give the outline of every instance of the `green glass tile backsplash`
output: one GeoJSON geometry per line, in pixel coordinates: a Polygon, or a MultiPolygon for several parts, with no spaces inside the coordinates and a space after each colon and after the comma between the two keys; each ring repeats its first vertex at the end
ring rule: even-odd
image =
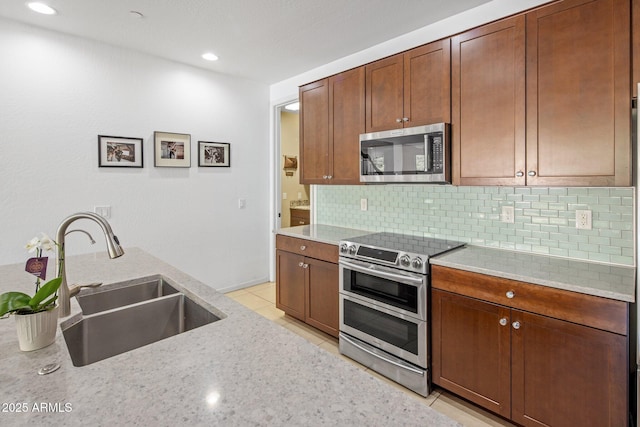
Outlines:
{"type": "Polygon", "coordinates": [[[465,187],[409,184],[405,185],[317,186],[317,223],[376,231],[384,231],[458,240],[477,245],[601,262],[628,265],[634,265],[634,189],[630,187],[601,188],[481,187],[465,187]],[[575,228],[575,210],[592,210],[592,230],[584,230],[575,228]],[[513,206],[515,210],[515,223],[500,222],[501,206],[513,206]],[[363,197],[368,200],[368,211],[360,211],[360,201],[363,197]]]}

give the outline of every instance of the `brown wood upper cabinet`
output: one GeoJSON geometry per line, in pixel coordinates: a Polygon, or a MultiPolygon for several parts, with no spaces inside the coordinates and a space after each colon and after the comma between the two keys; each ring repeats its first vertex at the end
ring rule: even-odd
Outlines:
{"type": "Polygon", "coordinates": [[[526,14],[506,19],[461,34],[452,39],[452,168],[454,185],[626,186],[631,184],[630,91],[630,2],[626,0],[566,0],[542,7],[526,14]]]}
{"type": "Polygon", "coordinates": [[[630,2],[626,0],[568,0],[527,13],[526,17],[527,45],[527,175],[527,183],[548,186],[556,185],[617,186],[631,185],[630,98],[630,2]]]}
{"type": "Polygon", "coordinates": [[[299,87],[299,98],[301,103],[300,124],[300,183],[305,184],[359,184],[359,135],[364,132],[364,67],[360,67],[299,87]]]}
{"type": "Polygon", "coordinates": [[[366,65],[366,133],[443,122],[450,123],[450,39],[444,39],[366,65]]]}
{"type": "Polygon", "coordinates": [[[633,75],[631,83],[633,88],[633,96],[638,98],[638,83],[640,83],[640,2],[636,1],[632,1],[632,59],[633,75]]]}
{"type": "Polygon", "coordinates": [[[525,177],[515,172],[525,170],[525,20],[523,15],[476,28],[452,38],[452,178],[455,185],[525,185],[525,177]]]}

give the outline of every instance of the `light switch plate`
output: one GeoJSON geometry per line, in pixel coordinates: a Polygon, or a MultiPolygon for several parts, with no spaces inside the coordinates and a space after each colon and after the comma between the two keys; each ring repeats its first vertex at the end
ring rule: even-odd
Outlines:
{"type": "Polygon", "coordinates": [[[500,218],[501,222],[508,223],[514,223],[515,221],[515,208],[512,206],[503,206],[502,205],[500,218]]]}
{"type": "Polygon", "coordinates": [[[368,202],[366,198],[362,198],[360,201],[361,205],[361,211],[367,211],[368,207],[368,202]]]}
{"type": "Polygon", "coordinates": [[[95,213],[101,216],[106,219],[112,218],[111,217],[111,206],[106,205],[108,206],[94,206],[94,213],[95,213]]]}

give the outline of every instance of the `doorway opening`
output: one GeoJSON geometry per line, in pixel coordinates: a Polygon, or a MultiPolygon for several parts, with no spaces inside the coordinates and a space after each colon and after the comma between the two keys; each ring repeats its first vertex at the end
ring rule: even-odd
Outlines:
{"type": "Polygon", "coordinates": [[[276,109],[276,133],[277,137],[276,146],[277,153],[276,172],[276,199],[275,203],[276,211],[276,217],[278,221],[277,228],[289,227],[309,224],[311,220],[311,189],[309,185],[300,184],[299,121],[299,111],[294,107],[298,104],[297,99],[280,105],[276,109]]]}

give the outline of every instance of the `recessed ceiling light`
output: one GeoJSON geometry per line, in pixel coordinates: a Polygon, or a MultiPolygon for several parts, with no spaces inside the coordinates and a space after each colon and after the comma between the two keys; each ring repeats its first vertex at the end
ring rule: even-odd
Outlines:
{"type": "Polygon", "coordinates": [[[53,15],[57,14],[57,11],[51,7],[43,3],[39,2],[30,2],[26,4],[30,9],[38,13],[44,14],[47,15],[53,15]]]}
{"type": "Polygon", "coordinates": [[[209,52],[202,54],[202,58],[209,61],[215,61],[219,59],[218,56],[210,52],[209,52]]]}
{"type": "Polygon", "coordinates": [[[298,111],[300,106],[298,101],[293,103],[289,104],[284,107],[286,110],[293,111],[298,111]]]}

